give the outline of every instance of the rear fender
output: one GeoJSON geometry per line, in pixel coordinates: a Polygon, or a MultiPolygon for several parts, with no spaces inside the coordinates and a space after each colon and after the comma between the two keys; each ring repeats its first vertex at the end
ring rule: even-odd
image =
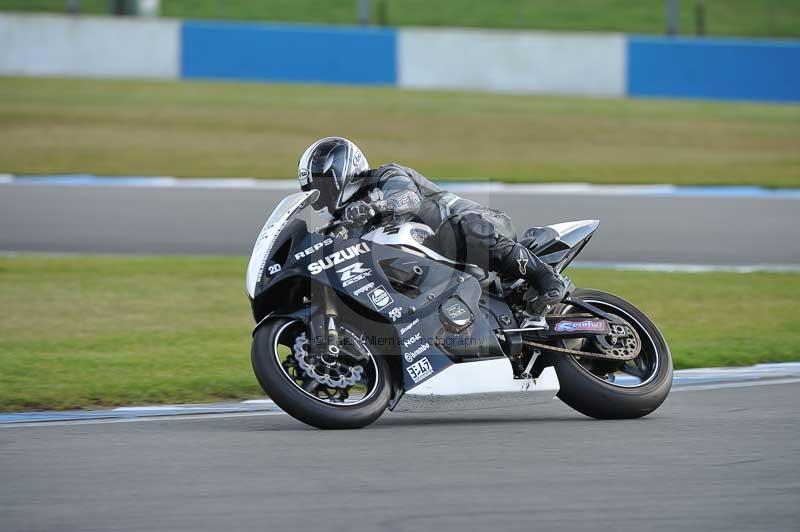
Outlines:
{"type": "Polygon", "coordinates": [[[568,222],[546,226],[557,234],[552,242],[543,246],[536,252],[542,261],[550,265],[558,272],[563,271],[585,247],[599,226],[599,220],[583,220],[579,221],[568,222]]]}

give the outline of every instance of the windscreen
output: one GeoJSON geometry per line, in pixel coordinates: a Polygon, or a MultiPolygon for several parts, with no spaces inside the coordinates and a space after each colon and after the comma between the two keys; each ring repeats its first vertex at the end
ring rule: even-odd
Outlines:
{"type": "Polygon", "coordinates": [[[276,207],[265,223],[255,243],[248,266],[246,278],[246,290],[252,299],[255,295],[255,288],[262,275],[264,265],[275,241],[280,233],[289,221],[304,208],[315,200],[320,192],[313,190],[306,192],[299,192],[285,197],[276,207]]]}

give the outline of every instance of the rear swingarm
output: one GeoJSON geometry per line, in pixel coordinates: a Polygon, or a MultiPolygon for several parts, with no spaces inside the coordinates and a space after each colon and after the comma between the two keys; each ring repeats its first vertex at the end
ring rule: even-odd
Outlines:
{"type": "Polygon", "coordinates": [[[583,310],[596,317],[602,318],[612,325],[617,324],[622,324],[616,317],[605,312],[593,305],[580,299],[576,298],[568,297],[563,302],[564,305],[570,305],[583,310]]]}
{"type": "Polygon", "coordinates": [[[566,298],[563,303],[587,312],[579,314],[560,314],[547,316],[548,330],[523,331],[523,345],[540,351],[598,359],[625,361],[635,358],[639,353],[639,349],[626,352],[604,350],[602,353],[578,350],[552,345],[548,341],[571,338],[613,337],[624,338],[630,335],[629,326],[617,317],[609,314],[595,306],[577,298],[566,298]]]}
{"type": "Polygon", "coordinates": [[[575,350],[543,343],[537,342],[527,338],[523,338],[522,343],[526,346],[542,352],[566,355],[578,356],[588,358],[608,360],[619,361],[624,361],[631,360],[638,357],[639,351],[622,355],[618,355],[610,353],[601,353],[586,351],[575,350]]]}

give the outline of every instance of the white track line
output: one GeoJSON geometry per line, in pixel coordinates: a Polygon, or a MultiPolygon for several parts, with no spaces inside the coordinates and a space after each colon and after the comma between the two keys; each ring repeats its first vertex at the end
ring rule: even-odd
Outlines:
{"type": "MultiPolygon", "coordinates": [[[[752,197],[768,199],[791,199],[800,200],[800,189],[771,189],[754,186],[678,186],[667,184],[637,185],[599,185],[587,183],[507,183],[498,181],[449,180],[440,182],[443,187],[454,192],[515,195],[522,194],[551,195],[634,196],[667,197],[752,197]]],[[[28,186],[47,185],[70,186],[105,186],[151,188],[262,189],[297,191],[298,185],[296,179],[261,179],[242,177],[177,178],[168,176],[156,177],[121,176],[113,177],[86,175],[36,176],[18,177],[7,174],[0,174],[0,184],[11,184],[28,186]]]]}
{"type": "Polygon", "coordinates": [[[608,269],[626,271],[638,271],[672,273],[698,273],[721,272],[746,274],[759,272],[780,273],[793,273],[800,272],[800,264],[780,264],[726,265],[685,264],[673,263],[638,263],[591,261],[577,261],[569,268],[586,269],[608,269]]]}
{"type": "MultiPolygon", "coordinates": [[[[620,271],[636,271],[666,273],[733,273],[746,274],[763,272],[772,273],[800,273],[800,264],[750,264],[746,265],[726,264],[705,265],[701,264],[620,262],[590,261],[583,261],[577,260],[568,267],[574,269],[608,269],[620,271]]],[[[0,250],[0,257],[83,257],[88,253],[78,252],[30,251],[18,251],[0,250]]],[[[113,253],[91,253],[87,255],[134,258],[160,257],[164,255],[150,254],[126,254],[122,255],[113,253]]],[[[196,255],[177,255],[176,256],[189,258],[196,255]]],[[[207,255],[213,257],[218,255],[207,255]]]]}
{"type": "Polygon", "coordinates": [[[174,415],[167,415],[147,417],[125,418],[111,418],[76,420],[11,423],[0,424],[0,429],[20,427],[42,427],[61,426],[127,423],[150,422],[217,419],[241,417],[255,417],[281,415],[288,415],[282,411],[254,411],[250,412],[236,412],[216,414],[196,414],[174,415]]]}
{"type": "MultiPolygon", "coordinates": [[[[282,411],[255,411],[251,412],[243,412],[212,414],[192,414],[116,419],[100,419],[14,423],[0,424],[0,429],[85,425],[122,423],[157,422],[220,419],[247,417],[257,417],[281,415],[288,415],[282,411]]],[[[800,378],[788,378],[786,379],[777,379],[737,382],[703,385],[680,386],[672,389],[671,393],[680,392],[706,391],[731,388],[744,388],[758,386],[793,384],[800,383],[800,378]]]]}
{"type": "Polygon", "coordinates": [[[671,393],[676,392],[684,392],[703,391],[730,388],[741,388],[757,386],[788,384],[800,383],[800,378],[788,378],[784,379],[775,379],[748,381],[724,383],[703,385],[686,385],[671,389],[671,393]]]}

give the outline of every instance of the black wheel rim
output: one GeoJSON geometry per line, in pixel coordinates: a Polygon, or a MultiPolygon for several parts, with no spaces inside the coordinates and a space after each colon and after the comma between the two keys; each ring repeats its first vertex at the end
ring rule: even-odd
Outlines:
{"type": "Polygon", "coordinates": [[[301,366],[305,364],[316,364],[318,358],[298,350],[295,346],[305,333],[302,321],[296,320],[284,324],[276,333],[273,348],[273,352],[283,376],[305,395],[319,402],[339,407],[351,407],[367,401],[377,393],[379,381],[379,370],[374,356],[359,336],[345,327],[339,327],[343,340],[337,361],[339,365],[334,367],[319,363],[324,370],[315,376],[301,366]],[[347,376],[347,384],[331,385],[331,379],[343,378],[347,376]],[[360,366],[363,370],[357,373],[352,371],[355,366],[360,366]],[[321,382],[321,378],[327,378],[327,382],[321,382]]]}
{"type": "MultiPolygon", "coordinates": [[[[640,352],[634,359],[626,361],[609,361],[576,356],[572,356],[578,367],[593,378],[613,387],[632,389],[643,387],[653,381],[658,373],[661,365],[659,349],[651,334],[640,321],[630,313],[615,305],[606,301],[587,299],[582,299],[586,302],[596,306],[610,314],[619,317],[630,325],[637,332],[641,343],[640,352]]],[[[564,347],[577,350],[596,351],[587,339],[563,340],[564,347]]],[[[564,314],[576,309],[575,307],[569,306],[563,310],[564,314]]]]}

